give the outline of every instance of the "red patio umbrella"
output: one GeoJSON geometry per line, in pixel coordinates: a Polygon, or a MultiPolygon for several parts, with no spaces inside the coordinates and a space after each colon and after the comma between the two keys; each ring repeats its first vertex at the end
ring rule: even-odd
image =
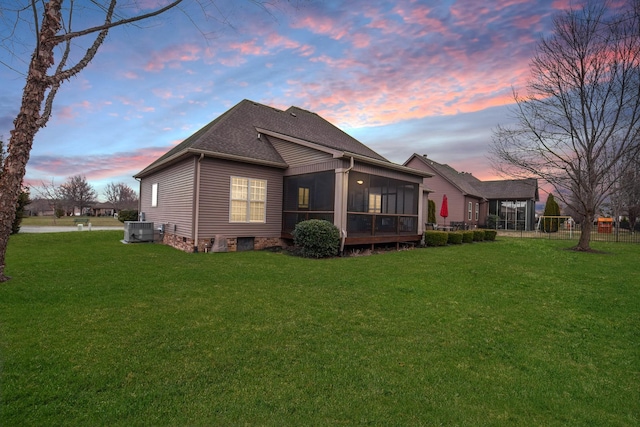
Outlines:
{"type": "Polygon", "coordinates": [[[444,218],[444,224],[446,227],[446,219],[448,216],[448,200],[446,195],[447,194],[443,195],[442,203],[440,211],[440,216],[444,218]]]}

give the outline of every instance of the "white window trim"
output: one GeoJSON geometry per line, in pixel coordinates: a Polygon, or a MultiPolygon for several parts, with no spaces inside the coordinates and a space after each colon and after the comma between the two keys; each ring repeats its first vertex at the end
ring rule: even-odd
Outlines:
{"type": "Polygon", "coordinates": [[[238,224],[247,223],[266,223],[267,201],[268,185],[267,180],[236,176],[231,176],[229,183],[230,187],[229,198],[229,222],[238,224]],[[233,199],[233,185],[234,179],[242,180],[246,180],[247,186],[247,192],[246,199],[233,199]],[[251,200],[251,188],[252,182],[264,182],[264,200],[251,200]],[[245,202],[245,211],[246,215],[244,220],[234,220],[232,208],[233,202],[245,202]],[[251,220],[251,203],[262,203],[263,207],[263,214],[261,220],[251,220]]]}
{"type": "Polygon", "coordinates": [[[472,202],[468,202],[468,220],[471,221],[472,219],[472,202]]]}
{"type": "Polygon", "coordinates": [[[157,207],[158,205],[158,183],[153,183],[151,187],[151,207],[157,207]]]}
{"type": "Polygon", "coordinates": [[[479,217],[479,204],[477,201],[475,204],[475,220],[478,221],[479,217]]]}

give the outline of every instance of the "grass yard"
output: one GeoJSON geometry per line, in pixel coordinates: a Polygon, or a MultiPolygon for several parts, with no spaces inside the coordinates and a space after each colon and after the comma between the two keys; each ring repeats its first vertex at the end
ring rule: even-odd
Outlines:
{"type": "Polygon", "coordinates": [[[363,257],[310,260],[272,252],[189,254],[158,244],[121,244],[122,232],[96,231],[89,233],[19,234],[11,237],[6,265],[12,280],[0,286],[0,331],[1,377],[0,424],[9,426],[262,425],[269,426],[300,425],[635,426],[640,425],[640,245],[597,243],[592,246],[607,254],[585,254],[563,250],[572,242],[502,238],[495,242],[410,250],[363,257]]]}

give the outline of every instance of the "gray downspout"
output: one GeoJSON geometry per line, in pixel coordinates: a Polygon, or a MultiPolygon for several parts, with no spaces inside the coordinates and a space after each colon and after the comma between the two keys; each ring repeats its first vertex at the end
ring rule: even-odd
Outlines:
{"type": "Polygon", "coordinates": [[[201,167],[201,162],[204,157],[204,153],[202,153],[197,161],[196,170],[196,175],[195,179],[196,183],[195,196],[194,231],[194,253],[198,252],[199,226],[199,218],[200,196],[200,189],[201,167]]]}
{"type": "Polygon", "coordinates": [[[141,179],[139,178],[135,178],[134,176],[134,179],[138,181],[139,185],[139,189],[138,194],[139,195],[138,200],[137,206],[138,210],[138,220],[140,220],[141,206],[142,192],[142,188],[141,179]]]}

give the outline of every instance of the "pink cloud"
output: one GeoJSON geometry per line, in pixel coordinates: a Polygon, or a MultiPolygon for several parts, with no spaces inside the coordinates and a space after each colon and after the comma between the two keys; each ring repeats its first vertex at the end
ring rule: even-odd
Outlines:
{"type": "Polygon", "coordinates": [[[266,53],[265,49],[261,46],[257,46],[255,40],[251,40],[251,41],[239,43],[231,43],[229,46],[230,49],[235,51],[239,54],[244,55],[262,55],[266,53]]]}
{"type": "Polygon", "coordinates": [[[327,35],[334,39],[338,40],[344,37],[349,32],[342,28],[337,21],[326,16],[306,16],[295,23],[294,28],[303,28],[317,34],[327,35]]]}
{"type": "Polygon", "coordinates": [[[183,99],[185,95],[175,95],[172,90],[167,89],[163,89],[157,88],[152,90],[153,94],[157,97],[163,99],[176,99],[174,98],[183,99]]]}
{"type": "Polygon", "coordinates": [[[139,75],[136,73],[132,71],[126,71],[123,75],[123,76],[125,79],[134,80],[139,78],[139,75]]]}
{"type": "Polygon", "coordinates": [[[175,45],[152,53],[151,58],[148,63],[144,66],[145,71],[154,72],[160,71],[167,66],[180,66],[184,62],[196,61],[196,60],[200,59],[201,49],[199,46],[191,44],[186,44],[182,45],[175,45]]]}
{"type": "Polygon", "coordinates": [[[396,9],[396,13],[401,16],[405,23],[422,27],[424,29],[424,33],[434,33],[445,34],[450,33],[449,28],[444,25],[439,19],[430,17],[431,9],[425,6],[413,6],[410,10],[399,8],[396,9]]]}
{"type": "MultiPolygon", "coordinates": [[[[100,180],[119,175],[132,175],[138,172],[168,151],[171,147],[164,146],[160,147],[146,147],[130,152],[119,152],[111,154],[66,156],[62,157],[45,155],[37,155],[30,157],[29,168],[43,176],[56,177],[55,181],[61,183],[68,177],[80,174],[86,176],[88,181],[100,180]]],[[[40,185],[40,180],[33,185],[40,185]]],[[[32,182],[36,180],[31,178],[32,182]]]]}

